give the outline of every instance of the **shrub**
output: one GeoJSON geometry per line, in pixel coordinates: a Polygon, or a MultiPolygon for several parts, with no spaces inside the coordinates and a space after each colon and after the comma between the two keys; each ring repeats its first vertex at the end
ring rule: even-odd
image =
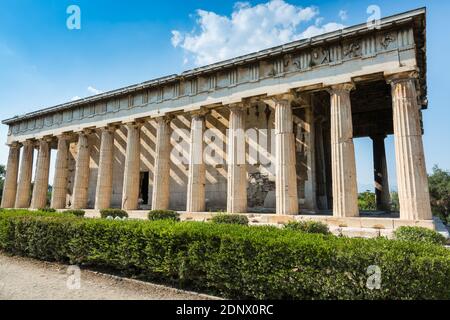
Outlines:
{"type": "Polygon", "coordinates": [[[40,209],[39,210],[39,211],[44,212],[50,213],[54,213],[57,212],[56,209],[52,208],[42,208],[40,209]]]}
{"type": "Polygon", "coordinates": [[[104,209],[100,211],[100,213],[102,218],[106,218],[110,217],[114,218],[118,217],[119,218],[126,218],[128,217],[128,213],[126,211],[119,209],[104,209]]]}
{"type": "Polygon", "coordinates": [[[180,221],[180,215],[178,212],[169,210],[153,210],[148,213],[148,219],[152,221],[161,220],[167,220],[180,221]]]}
{"type": "Polygon", "coordinates": [[[358,206],[359,210],[365,210],[370,211],[377,210],[376,201],[376,194],[370,191],[366,191],[358,194],[358,206]]]}
{"type": "Polygon", "coordinates": [[[244,225],[248,225],[249,223],[247,216],[235,214],[218,214],[213,217],[211,221],[214,223],[219,224],[231,224],[244,225]]]}
{"type": "Polygon", "coordinates": [[[290,230],[299,231],[306,233],[312,233],[328,235],[330,233],[329,229],[327,225],[319,221],[297,221],[293,222],[289,222],[286,226],[285,224],[285,228],[290,230]]]}
{"type": "Polygon", "coordinates": [[[84,217],[85,215],[85,211],[83,210],[68,210],[63,213],[67,214],[72,215],[79,217],[84,217]]]}
{"type": "Polygon", "coordinates": [[[446,244],[446,238],[439,233],[433,230],[428,229],[421,227],[415,227],[403,226],[394,231],[394,235],[397,240],[409,241],[420,242],[424,242],[428,243],[441,245],[446,244]]]}
{"type": "Polygon", "coordinates": [[[158,280],[195,290],[237,299],[450,299],[450,251],[443,247],[429,244],[383,239],[360,239],[329,237],[318,234],[307,234],[289,230],[265,227],[248,227],[236,225],[210,224],[198,222],[148,221],[127,220],[122,222],[100,219],[80,219],[68,215],[32,214],[23,212],[5,212],[0,215],[0,249],[12,253],[49,261],[108,268],[131,276],[153,281],[158,280]],[[368,266],[377,265],[382,271],[381,291],[367,289],[368,266]]]}

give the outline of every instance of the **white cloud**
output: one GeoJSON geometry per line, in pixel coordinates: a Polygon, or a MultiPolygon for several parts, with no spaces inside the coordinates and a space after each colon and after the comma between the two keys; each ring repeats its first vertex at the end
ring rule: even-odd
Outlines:
{"type": "Polygon", "coordinates": [[[324,25],[320,26],[315,25],[309,26],[306,30],[301,33],[301,38],[308,38],[313,37],[317,35],[334,31],[344,28],[345,26],[341,24],[333,22],[331,22],[324,25]]]}
{"type": "Polygon", "coordinates": [[[345,10],[340,10],[338,16],[339,14],[340,19],[343,21],[347,20],[348,18],[348,12],[345,10]]]}
{"type": "Polygon", "coordinates": [[[91,94],[95,95],[103,93],[103,91],[97,89],[91,86],[90,85],[87,89],[91,94]]]}
{"type": "Polygon", "coordinates": [[[174,30],[173,32],[172,30],[172,35],[171,42],[174,47],[176,47],[182,42],[183,38],[183,37],[179,31],[174,30]]]}
{"type": "Polygon", "coordinates": [[[246,2],[237,2],[230,17],[203,10],[197,10],[196,31],[188,32],[173,30],[171,41],[173,46],[182,48],[188,57],[193,58],[196,65],[203,65],[212,63],[300,39],[310,35],[340,29],[343,25],[333,22],[322,25],[324,19],[319,16],[319,9],[313,6],[301,7],[287,3],[283,0],[271,0],[271,1],[253,6],[246,2]],[[309,22],[316,23],[311,27],[306,27],[309,22]]]}
{"type": "Polygon", "coordinates": [[[80,100],[82,98],[78,96],[75,96],[71,98],[71,102],[72,101],[80,100]]]}

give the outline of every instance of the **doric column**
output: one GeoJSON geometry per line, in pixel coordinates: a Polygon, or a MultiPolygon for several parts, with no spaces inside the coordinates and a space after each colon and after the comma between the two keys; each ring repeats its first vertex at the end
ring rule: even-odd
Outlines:
{"type": "Polygon", "coordinates": [[[298,206],[296,163],[295,137],[293,131],[293,119],[291,103],[291,96],[273,98],[273,102],[275,110],[275,152],[276,182],[276,207],[277,214],[295,215],[299,213],[298,206]]]}
{"type": "Polygon", "coordinates": [[[227,190],[227,213],[246,213],[247,209],[247,183],[246,160],[245,133],[245,108],[241,105],[232,105],[230,108],[229,129],[228,136],[228,160],[228,169],[227,173],[228,177],[227,190]]]}
{"type": "Polygon", "coordinates": [[[201,212],[205,211],[205,165],[203,159],[203,135],[205,126],[204,119],[204,114],[200,113],[196,113],[192,115],[191,123],[190,142],[189,169],[188,176],[187,201],[186,212],[201,212]]]}
{"type": "Polygon", "coordinates": [[[48,184],[49,178],[50,156],[51,156],[50,149],[50,140],[46,139],[41,139],[39,142],[39,149],[38,153],[37,166],[36,170],[31,203],[31,209],[38,209],[43,208],[47,206],[47,202],[48,184]]]}
{"type": "Polygon", "coordinates": [[[77,152],[77,156],[75,168],[75,176],[74,181],[73,194],[72,209],[83,209],[87,208],[88,196],[89,181],[90,171],[90,150],[88,138],[88,134],[90,134],[90,131],[83,131],[79,133],[78,139],[77,152]]]}
{"type": "Polygon", "coordinates": [[[7,165],[6,170],[6,175],[4,183],[3,191],[2,195],[1,208],[14,208],[17,189],[17,182],[19,165],[20,151],[20,144],[14,142],[9,147],[9,153],[7,165]]]}
{"type": "Polygon", "coordinates": [[[323,210],[329,208],[328,202],[327,191],[327,179],[326,168],[325,153],[323,131],[323,124],[325,120],[323,117],[316,120],[315,127],[316,136],[315,139],[316,148],[317,178],[317,202],[318,208],[323,210]]]}
{"type": "Polygon", "coordinates": [[[416,74],[400,74],[392,76],[388,79],[392,87],[394,135],[395,139],[396,161],[397,179],[400,208],[400,215],[401,219],[412,220],[430,220],[432,217],[424,153],[418,101],[415,84],[415,80],[416,74]]]}
{"type": "Polygon", "coordinates": [[[332,179],[333,201],[333,211],[335,217],[354,217],[359,215],[358,202],[356,168],[353,135],[352,114],[350,96],[350,92],[353,88],[353,84],[340,84],[332,87],[330,91],[331,105],[331,138],[332,160],[332,179]]]}
{"type": "Polygon", "coordinates": [[[385,145],[385,135],[376,135],[371,137],[373,144],[374,177],[376,197],[377,210],[384,211],[390,211],[390,197],[387,166],[386,160],[385,145]]]}
{"type": "Polygon", "coordinates": [[[123,188],[122,209],[127,210],[134,210],[138,209],[140,180],[140,132],[142,123],[133,122],[126,124],[127,130],[127,143],[125,164],[123,188]]]}
{"type": "Polygon", "coordinates": [[[55,168],[54,180],[53,185],[52,192],[51,207],[55,209],[62,209],[66,208],[67,191],[68,177],[68,173],[69,141],[68,143],[69,135],[62,135],[58,137],[58,147],[55,168]]]}
{"type": "Polygon", "coordinates": [[[155,167],[152,200],[152,210],[166,210],[169,206],[169,193],[170,171],[170,120],[166,117],[161,117],[156,120],[157,122],[156,146],[155,167]]]}
{"type": "Polygon", "coordinates": [[[95,209],[100,210],[110,208],[113,189],[113,166],[114,136],[116,127],[106,127],[101,129],[101,141],[99,161],[97,184],[96,188],[95,209]]]}
{"type": "Polygon", "coordinates": [[[306,209],[310,211],[317,211],[316,190],[316,180],[315,141],[315,122],[313,108],[313,98],[311,93],[303,93],[297,102],[300,106],[299,115],[295,120],[296,130],[297,178],[298,197],[304,201],[300,209],[306,209]]]}
{"type": "Polygon", "coordinates": [[[22,153],[19,179],[15,204],[15,208],[30,208],[31,186],[32,178],[33,164],[34,152],[35,146],[33,141],[28,140],[23,142],[23,146],[22,153]]]}

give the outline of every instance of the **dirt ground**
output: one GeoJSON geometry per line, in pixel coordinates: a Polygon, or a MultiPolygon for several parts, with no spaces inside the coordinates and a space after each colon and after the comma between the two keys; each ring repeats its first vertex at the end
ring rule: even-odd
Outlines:
{"type": "Polygon", "coordinates": [[[0,252],[0,300],[33,300],[37,299],[44,300],[198,300],[213,299],[213,297],[144,282],[102,274],[87,270],[81,270],[76,267],[53,263],[44,262],[20,257],[10,257],[0,252]]]}

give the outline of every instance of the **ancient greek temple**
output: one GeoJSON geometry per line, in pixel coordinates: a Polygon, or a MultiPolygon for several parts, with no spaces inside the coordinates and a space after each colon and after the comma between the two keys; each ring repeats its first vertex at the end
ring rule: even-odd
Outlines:
{"type": "Polygon", "coordinates": [[[128,210],[169,209],[192,213],[211,212],[221,210],[231,213],[266,212],[282,216],[328,212],[336,219],[359,218],[354,138],[370,137],[373,144],[374,177],[378,211],[390,211],[390,195],[386,161],[385,138],[393,134],[395,142],[395,159],[400,211],[399,221],[432,221],[423,144],[422,110],[427,109],[426,56],[426,13],[424,8],[385,18],[375,23],[367,23],[291,43],[195,69],[14,117],[3,121],[9,128],[7,142],[10,148],[2,204],[2,208],[89,208],[98,210],[113,207],[128,210]],[[56,157],[53,181],[49,181],[52,150],[56,157]],[[51,188],[51,203],[46,203],[50,184],[51,188]],[[175,161],[180,157],[188,161],[175,161]]]}

